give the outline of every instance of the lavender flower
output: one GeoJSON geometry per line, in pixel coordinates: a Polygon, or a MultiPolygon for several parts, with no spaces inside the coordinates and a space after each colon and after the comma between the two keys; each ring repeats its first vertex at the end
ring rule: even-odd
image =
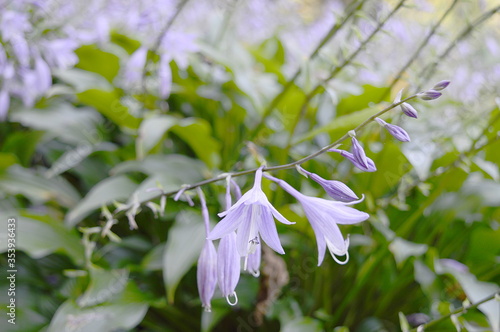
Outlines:
{"type": "Polygon", "coordinates": [[[334,199],[340,201],[345,202],[349,202],[354,201],[360,199],[348,186],[343,183],[339,181],[331,180],[327,180],[314,173],[308,171],[299,166],[298,165],[299,170],[304,173],[308,175],[311,179],[321,185],[328,195],[334,199]]]}
{"type": "Polygon", "coordinates": [[[125,67],[125,71],[124,75],[125,79],[129,85],[138,82],[142,79],[142,75],[146,61],[148,49],[143,46],[136,50],[130,57],[125,67]]]}
{"type": "Polygon", "coordinates": [[[410,142],[410,138],[406,131],[402,128],[396,125],[393,125],[386,122],[382,119],[377,117],[375,119],[379,124],[387,129],[387,130],[392,136],[400,141],[405,142],[410,142]]]}
{"type": "Polygon", "coordinates": [[[169,62],[171,61],[167,56],[162,56],[160,60],[158,72],[159,82],[159,94],[161,98],[165,99],[169,97],[171,91],[172,83],[172,74],[169,62]]]}
{"type": "Polygon", "coordinates": [[[417,94],[417,96],[421,99],[426,101],[433,100],[438,98],[443,94],[439,92],[431,89],[417,94]]]}
{"type": "MultiPolygon", "coordinates": [[[[215,291],[215,288],[217,284],[217,254],[214,246],[211,240],[206,239],[198,261],[197,270],[197,284],[200,298],[205,311],[210,312],[211,310],[211,300],[215,291]]],[[[207,207],[205,197],[201,189],[198,186],[197,190],[200,198],[206,234],[208,235],[209,231],[209,216],[207,207]]]]}
{"type": "Polygon", "coordinates": [[[255,248],[256,241],[259,242],[259,236],[274,250],[280,254],[284,254],[273,219],[273,215],[279,221],[285,224],[293,224],[283,217],[270,203],[261,188],[262,172],[263,166],[256,171],[254,184],[253,188],[246,193],[228,210],[219,214],[219,216],[224,217],[214,228],[209,234],[208,239],[213,240],[221,238],[237,229],[237,248],[239,255],[243,257],[247,260],[248,254],[252,252],[255,248]]]}
{"type": "Polygon", "coordinates": [[[416,118],[418,117],[418,113],[417,112],[413,106],[407,103],[403,103],[400,105],[403,113],[409,117],[416,118]]]}
{"type": "Polygon", "coordinates": [[[330,149],[326,151],[331,152],[337,152],[350,161],[358,168],[363,171],[372,172],[376,171],[376,167],[374,163],[370,158],[366,156],[366,154],[356,138],[354,137],[355,133],[352,131],[348,133],[351,135],[352,141],[352,149],[353,153],[348,152],[344,150],[336,149],[330,149]]]}
{"type": "Polygon", "coordinates": [[[365,151],[356,138],[357,137],[352,136],[351,138],[352,142],[352,153],[357,162],[358,163],[364,168],[368,168],[368,160],[365,151]]]}
{"type": "Polygon", "coordinates": [[[439,91],[444,90],[450,83],[450,81],[448,80],[444,80],[439,82],[432,88],[432,90],[439,91]]]}
{"type": "Polygon", "coordinates": [[[240,257],[237,250],[237,237],[234,231],[222,237],[219,243],[217,261],[217,273],[219,289],[221,290],[222,294],[230,305],[236,305],[238,300],[235,289],[239,280],[240,272],[240,257]],[[234,302],[230,301],[230,296],[234,296],[234,302]]]}
{"type": "Polygon", "coordinates": [[[330,252],[335,261],[340,264],[347,264],[349,257],[348,252],[349,242],[349,238],[344,239],[337,224],[352,224],[364,221],[370,216],[367,213],[359,211],[353,208],[344,205],[357,203],[362,200],[349,203],[336,202],[314,197],[306,196],[299,192],[284,181],[265,174],[265,177],[277,183],[286,191],[297,199],[302,206],[315,234],[318,248],[318,267],[322,263],[327,246],[330,252]],[[345,261],[340,261],[336,256],[346,256],[345,261]]]}
{"type": "Polygon", "coordinates": [[[52,83],[52,78],[50,69],[46,62],[40,57],[38,56],[35,60],[35,72],[39,83],[38,88],[38,92],[42,94],[44,93],[51,87],[52,83]]]}

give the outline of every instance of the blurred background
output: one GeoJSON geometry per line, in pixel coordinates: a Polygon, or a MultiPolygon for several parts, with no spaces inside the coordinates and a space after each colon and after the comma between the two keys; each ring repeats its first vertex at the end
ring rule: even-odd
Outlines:
{"type": "MultiPolygon", "coordinates": [[[[0,0],[0,248],[2,252],[0,277],[1,331],[401,331],[428,323],[427,331],[500,331],[500,303],[493,299],[500,281],[500,13],[500,5],[495,0],[322,0],[136,0],[0,0]],[[158,195],[162,190],[170,195],[184,184],[192,184],[224,173],[255,168],[260,157],[273,167],[298,160],[328,145],[391,103],[403,88],[403,98],[431,88],[442,79],[452,81],[439,100],[410,102],[419,113],[416,119],[404,116],[399,107],[382,116],[386,121],[404,127],[412,142],[397,142],[374,122],[356,134],[379,170],[364,174],[336,154],[323,154],[303,166],[327,179],[340,180],[366,199],[355,207],[370,214],[369,220],[359,225],[340,227],[344,236],[350,235],[350,263],[338,266],[329,256],[318,268],[315,237],[298,203],[267,180],[262,184],[270,201],[294,226],[277,225],[286,253],[283,257],[265,249],[260,279],[243,273],[237,288],[239,304],[231,308],[217,291],[209,314],[202,309],[196,284],[196,265],[205,237],[199,202],[194,190],[185,192],[196,204],[168,197],[165,210],[158,195]],[[16,218],[16,326],[8,323],[8,218],[16,218]],[[461,308],[485,299],[491,300],[465,311],[461,308]]],[[[272,173],[309,196],[326,197],[322,188],[291,169],[272,173]]],[[[224,209],[224,181],[203,186],[213,226],[224,209]]],[[[245,192],[252,186],[253,175],[233,178],[245,192]]],[[[349,142],[340,147],[349,151],[349,142]]]]}

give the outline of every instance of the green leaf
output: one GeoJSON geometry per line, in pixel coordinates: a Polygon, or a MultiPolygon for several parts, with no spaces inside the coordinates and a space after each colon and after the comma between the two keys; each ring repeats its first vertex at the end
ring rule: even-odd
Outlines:
{"type": "Polygon", "coordinates": [[[389,94],[387,93],[389,88],[383,87],[377,87],[370,85],[362,85],[363,90],[362,94],[358,95],[350,95],[340,100],[336,110],[337,116],[341,116],[359,111],[365,109],[370,106],[371,103],[377,103],[381,101],[388,101],[389,94]],[[387,97],[382,100],[382,98],[385,94],[387,97]]]}
{"type": "Polygon", "coordinates": [[[197,260],[203,246],[206,237],[203,220],[200,214],[189,211],[183,211],[176,217],[176,222],[169,232],[163,257],[163,275],[168,301],[173,304],[176,287],[181,279],[197,260]]]}
{"type": "Polygon", "coordinates": [[[79,63],[75,67],[88,71],[96,73],[104,77],[111,83],[119,71],[120,66],[119,59],[116,55],[102,51],[94,45],[87,45],[81,47],[75,51],[76,54],[79,58],[79,63]]]}
{"type": "Polygon", "coordinates": [[[55,314],[46,332],[74,331],[75,332],[93,332],[98,331],[107,332],[123,330],[131,330],[142,321],[148,309],[148,304],[142,303],[121,303],[107,304],[91,308],[80,308],[73,300],[68,300],[61,305],[55,314]]]}
{"type": "Polygon", "coordinates": [[[60,80],[70,85],[75,89],[77,93],[85,91],[91,89],[97,89],[107,91],[113,91],[113,86],[102,76],[93,72],[75,68],[70,69],[62,70],[55,70],[54,75],[60,80]]]}
{"type": "MultiPolygon", "coordinates": [[[[64,227],[62,223],[47,216],[25,215],[27,216],[17,216],[3,212],[0,214],[3,221],[12,218],[16,218],[16,249],[23,251],[33,258],[38,259],[46,256],[55,252],[61,252],[66,254],[77,264],[83,264],[84,260],[84,248],[80,240],[78,233],[74,230],[64,227]]],[[[0,252],[7,252],[7,227],[1,227],[0,232],[0,252]]]]}
{"type": "Polygon", "coordinates": [[[67,225],[74,226],[93,211],[99,208],[116,200],[118,201],[128,199],[131,195],[137,186],[138,185],[125,176],[117,176],[104,179],[92,188],[82,201],[77,205],[66,215],[66,219],[65,221],[67,225]]]}
{"type": "Polygon", "coordinates": [[[129,128],[136,129],[139,127],[140,119],[135,117],[130,114],[127,107],[121,104],[119,94],[116,90],[112,92],[95,89],[91,89],[80,93],[76,95],[81,103],[95,108],[102,114],[118,125],[129,128]]]}
{"type": "Polygon", "coordinates": [[[36,147],[45,133],[38,131],[24,131],[22,132],[15,132],[9,135],[6,140],[2,147],[2,152],[12,153],[12,154],[16,155],[22,166],[27,167],[31,164],[36,147]]]}
{"type": "Polygon", "coordinates": [[[319,321],[309,317],[302,317],[300,318],[296,318],[292,320],[287,321],[281,328],[281,332],[317,332],[324,331],[319,321]]]}
{"type": "Polygon", "coordinates": [[[0,171],[2,171],[6,169],[15,164],[19,164],[19,160],[15,154],[8,152],[0,152],[0,171]]]}
{"type": "Polygon", "coordinates": [[[138,138],[136,144],[138,153],[137,154],[139,159],[142,159],[161,139],[168,130],[173,126],[178,123],[178,119],[174,117],[166,115],[157,115],[146,119],[142,122],[139,128],[138,134],[138,138]]]}
{"type": "Polygon", "coordinates": [[[56,201],[63,206],[70,207],[76,204],[81,199],[79,194],[63,177],[56,177],[49,179],[40,175],[35,171],[31,169],[26,169],[14,164],[5,172],[0,174],[0,190],[6,193],[13,195],[21,194],[28,198],[35,204],[40,204],[52,200],[56,201]]]}
{"type": "Polygon", "coordinates": [[[129,271],[125,269],[106,270],[95,266],[91,266],[89,271],[90,273],[90,282],[84,294],[78,298],[77,303],[80,307],[87,307],[92,306],[106,302],[109,302],[113,299],[117,298],[124,290],[128,280],[129,271]]]}
{"type": "Polygon", "coordinates": [[[389,249],[393,254],[397,263],[399,264],[403,263],[407,259],[412,256],[419,256],[423,254],[427,251],[428,246],[424,244],[419,244],[408,241],[398,237],[396,237],[389,246],[389,249]]]}
{"type": "Polygon", "coordinates": [[[171,131],[173,132],[189,145],[200,159],[205,162],[206,165],[211,168],[217,167],[220,163],[220,143],[211,136],[211,128],[208,122],[202,119],[196,118],[188,118],[180,121],[178,125],[172,126],[171,131]]]}

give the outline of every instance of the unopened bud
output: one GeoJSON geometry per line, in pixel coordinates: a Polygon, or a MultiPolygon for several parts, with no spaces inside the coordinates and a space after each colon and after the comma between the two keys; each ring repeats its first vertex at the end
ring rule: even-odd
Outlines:
{"type": "Polygon", "coordinates": [[[409,117],[416,118],[418,117],[418,113],[413,106],[407,103],[404,103],[400,105],[403,112],[403,113],[409,117]]]}
{"type": "Polygon", "coordinates": [[[450,83],[450,81],[448,80],[443,80],[436,84],[432,89],[436,91],[440,91],[446,88],[450,83]]]}
{"type": "Polygon", "coordinates": [[[439,92],[431,89],[431,90],[426,91],[418,94],[416,95],[421,99],[426,101],[433,100],[439,98],[442,94],[439,92]]]}

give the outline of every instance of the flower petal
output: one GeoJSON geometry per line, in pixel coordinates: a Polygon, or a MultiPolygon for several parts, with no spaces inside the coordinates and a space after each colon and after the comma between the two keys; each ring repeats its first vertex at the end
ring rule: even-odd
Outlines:
{"type": "Polygon", "coordinates": [[[242,218],[243,222],[239,225],[237,232],[237,248],[239,255],[243,257],[248,255],[249,251],[250,241],[256,237],[257,237],[257,222],[261,217],[261,207],[257,205],[251,205],[243,207],[242,218]]]}
{"type": "Polygon", "coordinates": [[[207,239],[211,240],[215,240],[221,238],[226,235],[236,230],[241,223],[245,219],[242,213],[245,207],[241,206],[231,213],[226,215],[212,230],[208,235],[207,239]]]}
{"type": "Polygon", "coordinates": [[[271,213],[270,209],[263,209],[262,212],[261,217],[258,221],[258,226],[259,232],[264,242],[271,248],[277,252],[281,254],[285,253],[281,245],[274,220],[271,213]]]}
{"type": "Polygon", "coordinates": [[[236,234],[232,232],[222,238],[219,244],[217,262],[217,268],[218,284],[223,296],[226,297],[233,295],[240,276],[240,257],[238,254],[236,246],[236,234]]]}

